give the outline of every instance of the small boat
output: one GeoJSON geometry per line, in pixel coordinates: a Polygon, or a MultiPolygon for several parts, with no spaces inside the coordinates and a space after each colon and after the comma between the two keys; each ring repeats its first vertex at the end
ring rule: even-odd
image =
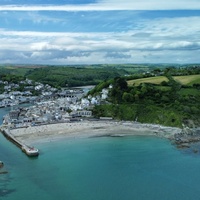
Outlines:
{"type": "Polygon", "coordinates": [[[4,164],[1,160],[0,162],[0,167],[1,169],[4,165],[4,164]]]}
{"type": "Polygon", "coordinates": [[[39,154],[39,150],[33,147],[28,147],[30,146],[23,145],[21,148],[24,153],[26,153],[26,155],[31,156],[38,156],[39,154]]]}

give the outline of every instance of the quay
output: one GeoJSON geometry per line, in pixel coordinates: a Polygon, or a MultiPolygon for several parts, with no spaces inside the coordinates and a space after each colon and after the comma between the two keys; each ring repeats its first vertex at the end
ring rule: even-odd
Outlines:
{"type": "Polygon", "coordinates": [[[7,139],[9,140],[21,149],[27,156],[34,157],[39,155],[39,150],[37,148],[31,147],[25,144],[24,144],[13,136],[10,132],[10,129],[8,128],[0,127],[0,130],[7,139]]]}

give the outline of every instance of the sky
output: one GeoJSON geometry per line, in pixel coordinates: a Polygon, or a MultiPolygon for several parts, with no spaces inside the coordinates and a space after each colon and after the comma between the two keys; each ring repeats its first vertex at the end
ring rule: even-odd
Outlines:
{"type": "Polygon", "coordinates": [[[177,63],[181,64],[190,63],[200,63],[200,0],[100,0],[0,0],[0,64],[37,64],[60,65],[85,64],[112,64],[135,63],[177,63]]]}

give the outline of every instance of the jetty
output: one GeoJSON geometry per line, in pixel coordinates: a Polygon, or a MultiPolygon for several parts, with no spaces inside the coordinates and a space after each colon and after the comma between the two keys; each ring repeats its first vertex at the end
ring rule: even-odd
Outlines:
{"type": "Polygon", "coordinates": [[[39,155],[39,150],[37,148],[33,147],[31,147],[23,143],[13,136],[10,132],[10,131],[9,127],[6,127],[6,128],[2,126],[1,128],[0,126],[0,130],[7,139],[9,140],[22,150],[27,156],[34,157],[39,155]]]}

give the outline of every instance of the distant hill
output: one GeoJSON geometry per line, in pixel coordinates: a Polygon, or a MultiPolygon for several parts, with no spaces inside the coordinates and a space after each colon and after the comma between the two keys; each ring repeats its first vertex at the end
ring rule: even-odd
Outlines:
{"type": "Polygon", "coordinates": [[[129,87],[134,84],[138,85],[141,83],[145,83],[160,84],[168,79],[164,76],[158,76],[161,74],[167,73],[167,71],[170,71],[175,80],[184,84],[191,85],[195,83],[199,83],[199,76],[194,74],[198,74],[199,70],[199,65],[188,65],[182,66],[182,65],[160,64],[101,64],[97,65],[75,65],[67,66],[35,65],[0,65],[0,75],[2,74],[19,76],[30,79],[57,87],[73,86],[90,85],[95,85],[102,81],[112,79],[112,78],[124,76],[128,82],[129,87]],[[187,74],[189,76],[179,76],[187,74]]]}
{"type": "Polygon", "coordinates": [[[95,85],[104,80],[111,79],[118,76],[124,76],[129,74],[130,72],[126,71],[122,66],[113,67],[112,65],[86,65],[80,66],[82,65],[74,66],[38,66],[30,65],[32,66],[20,65],[15,66],[11,65],[12,66],[0,66],[0,75],[4,74],[7,76],[19,76],[30,79],[34,81],[40,82],[46,84],[48,84],[54,87],[64,87],[69,86],[69,87],[89,85],[95,85]]]}

